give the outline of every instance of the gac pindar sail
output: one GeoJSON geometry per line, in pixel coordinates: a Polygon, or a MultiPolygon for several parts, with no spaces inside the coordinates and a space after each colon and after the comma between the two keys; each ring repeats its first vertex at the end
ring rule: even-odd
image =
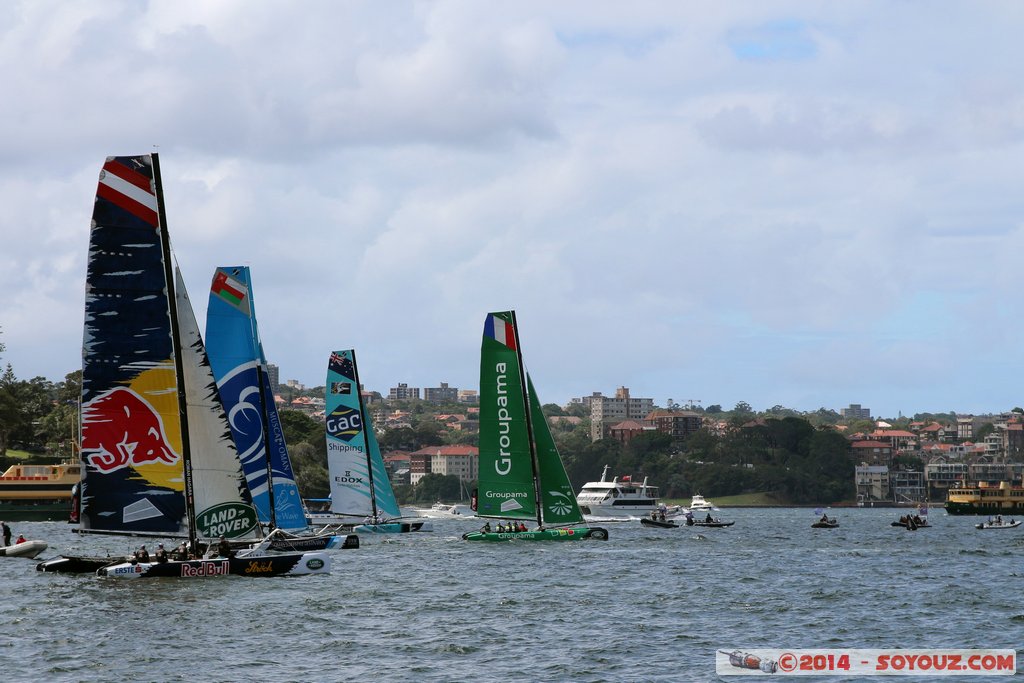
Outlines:
{"type": "Polygon", "coordinates": [[[306,529],[307,521],[295,480],[271,386],[257,324],[249,268],[244,266],[217,268],[211,285],[206,324],[206,347],[246,478],[261,523],[287,530],[306,529]]]}
{"type": "Polygon", "coordinates": [[[374,524],[400,517],[400,510],[391,486],[369,416],[361,401],[354,349],[333,352],[329,359],[326,392],[326,433],[331,490],[331,509],[333,513],[363,518],[372,517],[374,524]]]}

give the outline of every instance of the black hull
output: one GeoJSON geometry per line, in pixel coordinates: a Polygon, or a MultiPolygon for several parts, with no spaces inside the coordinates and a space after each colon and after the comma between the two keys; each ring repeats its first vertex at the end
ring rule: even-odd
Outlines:
{"type": "Polygon", "coordinates": [[[218,558],[160,563],[124,563],[103,567],[95,573],[100,576],[127,578],[206,578],[233,575],[237,576],[266,577],[320,573],[326,573],[325,561],[316,555],[309,556],[299,553],[292,554],[270,554],[257,557],[246,557],[218,558]]]}
{"type": "Polygon", "coordinates": [[[716,528],[720,528],[729,527],[735,524],[735,522],[717,522],[694,522],[693,526],[702,527],[716,528]]]}
{"type": "Polygon", "coordinates": [[[640,521],[643,526],[659,528],[678,528],[678,524],[674,522],[668,521],[654,520],[642,517],[640,521]]]}
{"type": "Polygon", "coordinates": [[[825,528],[827,529],[838,528],[839,526],[838,522],[831,522],[827,523],[823,522],[817,522],[811,525],[812,528],[825,528]]]}
{"type": "Polygon", "coordinates": [[[61,573],[84,573],[93,574],[104,566],[125,562],[127,558],[119,557],[61,556],[40,562],[36,566],[37,571],[61,573]]]}
{"type": "Polygon", "coordinates": [[[330,535],[274,537],[271,541],[270,549],[279,552],[300,552],[322,550],[330,548],[355,549],[359,548],[359,537],[355,534],[350,534],[343,536],[328,534],[330,535]]]}

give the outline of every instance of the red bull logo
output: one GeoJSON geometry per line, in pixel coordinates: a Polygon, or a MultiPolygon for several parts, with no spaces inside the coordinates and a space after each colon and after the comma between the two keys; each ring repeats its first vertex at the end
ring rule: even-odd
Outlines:
{"type": "Polygon", "coordinates": [[[166,440],[161,416],[151,406],[132,390],[120,386],[90,402],[83,410],[82,430],[82,450],[88,453],[87,461],[100,472],[108,473],[126,467],[160,462],[168,464],[177,462],[180,457],[166,440]]]}
{"type": "Polygon", "coordinates": [[[220,560],[216,561],[203,561],[183,563],[181,567],[181,577],[196,577],[226,575],[230,574],[230,564],[229,560],[220,560]]]}

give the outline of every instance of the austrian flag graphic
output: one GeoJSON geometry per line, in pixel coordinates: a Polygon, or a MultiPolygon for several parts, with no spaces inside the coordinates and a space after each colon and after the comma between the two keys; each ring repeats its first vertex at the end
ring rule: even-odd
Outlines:
{"type": "Polygon", "coordinates": [[[485,326],[484,334],[510,349],[515,350],[516,348],[515,332],[512,324],[495,315],[488,315],[485,326]]]}

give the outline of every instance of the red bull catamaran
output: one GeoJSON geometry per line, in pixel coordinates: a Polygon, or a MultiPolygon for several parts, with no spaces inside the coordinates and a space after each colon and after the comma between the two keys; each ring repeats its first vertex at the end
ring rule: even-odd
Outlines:
{"type": "Polygon", "coordinates": [[[489,313],[485,322],[481,353],[480,390],[480,441],[478,487],[475,508],[477,517],[511,520],[507,530],[489,529],[490,521],[481,531],[464,534],[463,538],[472,541],[548,540],[569,541],[589,538],[606,540],[609,534],[605,528],[583,526],[584,519],[544,416],[535,389],[523,365],[515,311],[489,313]],[[523,531],[512,530],[527,521],[536,522],[536,528],[523,531]]]}
{"type": "Polygon", "coordinates": [[[111,563],[111,558],[63,557],[40,564],[40,569],[54,571],[95,571],[100,575],[126,577],[205,577],[231,574],[255,576],[325,573],[330,571],[330,555],[320,552],[282,554],[269,552],[245,478],[190,302],[179,272],[172,268],[158,157],[154,155],[108,158],[101,171],[93,213],[87,273],[81,409],[83,479],[80,486],[80,532],[187,539],[183,557],[166,561],[122,561],[111,563]],[[215,557],[205,552],[221,539],[242,549],[215,557]]]}

